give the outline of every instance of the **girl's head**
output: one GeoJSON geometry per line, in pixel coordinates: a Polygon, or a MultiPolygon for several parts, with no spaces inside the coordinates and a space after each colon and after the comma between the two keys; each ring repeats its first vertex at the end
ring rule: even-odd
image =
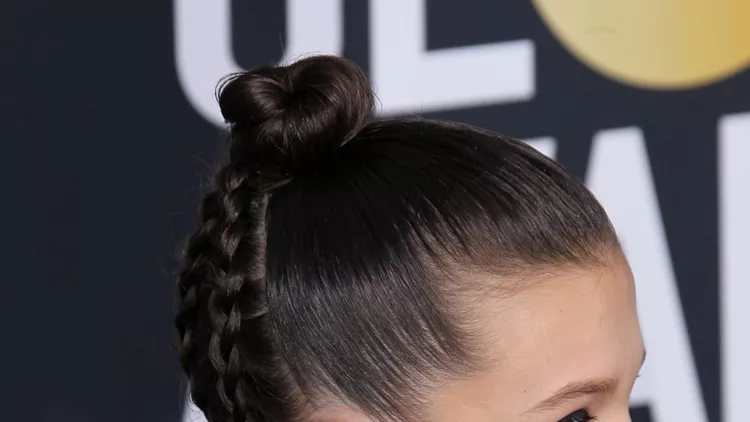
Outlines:
{"type": "Polygon", "coordinates": [[[644,355],[636,312],[633,279],[606,213],[583,184],[556,164],[520,141],[465,125],[417,119],[373,120],[373,95],[361,70],[346,60],[328,56],[309,57],[284,67],[265,67],[229,77],[220,88],[219,103],[232,132],[228,162],[217,172],[213,191],[204,198],[196,231],[188,243],[179,283],[180,307],[175,321],[181,338],[181,363],[190,380],[192,398],[211,422],[363,421],[580,422],[596,416],[609,422],[628,421],[628,397],[644,355]]]}

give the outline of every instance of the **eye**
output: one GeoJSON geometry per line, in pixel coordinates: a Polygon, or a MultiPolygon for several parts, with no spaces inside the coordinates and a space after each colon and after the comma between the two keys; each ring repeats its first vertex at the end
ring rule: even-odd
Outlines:
{"type": "Polygon", "coordinates": [[[590,415],[588,411],[584,409],[576,411],[565,417],[557,422],[587,422],[595,420],[596,418],[590,415]]]}

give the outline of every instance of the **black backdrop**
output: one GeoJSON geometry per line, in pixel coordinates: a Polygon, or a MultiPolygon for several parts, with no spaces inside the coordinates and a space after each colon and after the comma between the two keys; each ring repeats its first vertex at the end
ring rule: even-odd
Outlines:
{"type": "MultiPolygon", "coordinates": [[[[174,4],[163,0],[99,1],[5,0],[0,10],[3,92],[0,98],[4,198],[1,209],[4,231],[2,284],[1,419],[12,421],[86,422],[113,421],[179,421],[184,402],[182,381],[176,364],[171,323],[175,247],[190,230],[202,180],[222,147],[223,132],[192,107],[178,79],[175,56],[174,4]]],[[[527,38],[534,43],[535,96],[523,101],[437,109],[422,115],[465,121],[526,139],[552,135],[556,141],[556,157],[584,179],[589,171],[593,140],[603,128],[637,127],[643,135],[679,296],[680,311],[689,333],[688,356],[693,356],[703,415],[694,415],[693,421],[731,422],[724,407],[719,277],[720,273],[717,122],[724,116],[750,111],[750,72],[743,72],[706,86],[677,91],[645,90],[617,83],[579,62],[549,31],[529,2],[510,2],[429,0],[427,4],[427,50],[432,50],[527,38]]],[[[233,1],[231,25],[232,51],[239,66],[248,67],[281,57],[286,33],[285,1],[233,1]]],[[[343,54],[371,69],[368,1],[346,0],[343,54]]],[[[657,415],[647,397],[634,408],[635,422],[673,422],[657,415]]],[[[743,170],[742,183],[750,181],[750,174],[743,170]]],[[[750,387],[738,393],[750,398],[750,387]]],[[[661,347],[647,338],[648,348],[661,347]]]]}

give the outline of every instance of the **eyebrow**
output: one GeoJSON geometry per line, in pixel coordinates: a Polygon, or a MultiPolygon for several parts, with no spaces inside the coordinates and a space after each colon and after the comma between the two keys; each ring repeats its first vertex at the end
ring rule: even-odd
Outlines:
{"type": "MultiPolygon", "coordinates": [[[[597,378],[582,381],[578,381],[570,383],[553,394],[553,395],[534,406],[529,412],[543,411],[558,408],[566,402],[588,395],[599,394],[605,394],[614,391],[617,387],[617,380],[610,378],[597,378]]],[[[641,366],[645,361],[646,357],[646,353],[644,350],[641,366]]]]}
{"type": "Polygon", "coordinates": [[[579,398],[586,395],[601,394],[607,393],[615,390],[617,386],[617,380],[609,378],[603,378],[601,379],[595,379],[573,382],[562,388],[548,398],[539,403],[532,408],[531,412],[547,410],[558,408],[565,402],[579,398]]]}

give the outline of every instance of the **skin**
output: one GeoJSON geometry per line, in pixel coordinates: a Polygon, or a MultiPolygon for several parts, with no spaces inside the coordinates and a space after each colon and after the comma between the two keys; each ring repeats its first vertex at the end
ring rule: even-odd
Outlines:
{"type": "MultiPolygon", "coordinates": [[[[447,382],[431,394],[428,419],[435,422],[537,422],[579,421],[565,417],[583,408],[599,421],[614,422],[630,421],[628,406],[630,394],[645,357],[645,352],[637,314],[633,276],[624,257],[619,253],[603,269],[561,269],[543,277],[539,277],[528,287],[510,297],[486,299],[477,309],[479,329],[486,343],[482,346],[486,361],[485,369],[464,379],[447,382]]],[[[345,422],[371,422],[360,413],[344,408],[328,407],[315,414],[312,421],[345,422]]]]}

